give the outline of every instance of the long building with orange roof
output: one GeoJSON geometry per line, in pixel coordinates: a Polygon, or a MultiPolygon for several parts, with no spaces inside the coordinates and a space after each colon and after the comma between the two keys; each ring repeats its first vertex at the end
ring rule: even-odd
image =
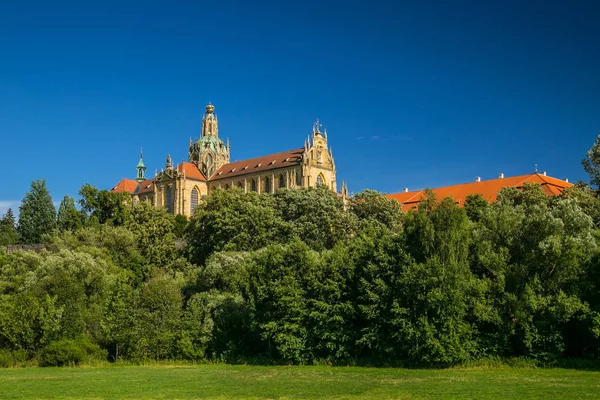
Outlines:
{"type": "MultiPolygon", "coordinates": [[[[508,187],[522,188],[526,184],[537,184],[541,185],[543,191],[550,196],[556,196],[562,193],[565,189],[574,186],[566,180],[562,180],[548,176],[544,173],[535,173],[511,177],[505,177],[501,174],[497,179],[483,180],[478,178],[473,182],[430,189],[440,199],[448,197],[453,198],[459,206],[463,206],[467,196],[479,194],[489,202],[495,202],[501,189],[508,187]]],[[[388,194],[387,198],[397,200],[402,206],[403,211],[414,209],[426,196],[426,190],[408,191],[406,188],[405,191],[400,193],[388,194]]]]}
{"type": "MultiPolygon", "coordinates": [[[[202,119],[201,136],[196,140],[190,140],[189,146],[188,161],[173,165],[170,155],[167,155],[165,167],[152,178],[147,179],[145,173],[146,168],[141,152],[136,171],[136,179],[124,178],[112,188],[111,192],[124,192],[130,194],[134,204],[140,201],[145,201],[157,207],[164,207],[168,212],[188,216],[193,214],[201,199],[215,189],[237,187],[247,192],[271,193],[280,188],[290,188],[320,186],[326,186],[333,191],[337,190],[335,162],[328,141],[326,129],[321,133],[319,120],[313,125],[312,134],[304,142],[304,147],[245,160],[230,162],[230,142],[224,143],[219,137],[218,122],[213,105],[209,104],[202,119]]],[[[347,194],[347,190],[342,182],[342,192],[347,194]]]]}

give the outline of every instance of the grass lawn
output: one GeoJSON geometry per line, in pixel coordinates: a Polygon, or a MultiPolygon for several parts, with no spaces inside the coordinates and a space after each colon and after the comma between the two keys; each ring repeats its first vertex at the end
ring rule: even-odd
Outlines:
{"type": "Polygon", "coordinates": [[[600,398],[600,372],[560,369],[511,368],[461,368],[440,370],[345,367],[314,367],[198,365],[194,366],[109,366],[105,367],[0,369],[0,399],[321,399],[534,399],[571,399],[600,398]]]}

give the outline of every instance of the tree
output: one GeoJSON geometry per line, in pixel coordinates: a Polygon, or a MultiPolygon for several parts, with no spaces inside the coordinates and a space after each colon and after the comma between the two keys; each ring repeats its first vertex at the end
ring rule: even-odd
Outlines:
{"type": "Polygon", "coordinates": [[[0,221],[0,246],[16,244],[18,242],[19,236],[15,224],[15,218],[11,208],[10,207],[0,221]]]}
{"type": "Polygon", "coordinates": [[[319,359],[333,359],[347,356],[348,333],[353,329],[347,322],[351,307],[345,295],[347,288],[345,277],[349,272],[350,267],[345,259],[345,252],[329,253],[325,261],[320,255],[298,239],[294,239],[289,245],[273,245],[255,252],[248,270],[248,282],[243,295],[249,305],[252,325],[259,333],[264,349],[271,358],[291,363],[305,363],[319,359]]]}
{"type": "Polygon", "coordinates": [[[57,226],[59,230],[64,231],[74,231],[81,227],[82,225],[81,213],[76,209],[75,205],[75,201],[71,196],[65,195],[59,206],[57,217],[57,226]]]}
{"type": "Polygon", "coordinates": [[[31,183],[31,189],[25,196],[20,207],[19,218],[19,225],[18,230],[23,242],[28,244],[41,242],[43,234],[50,233],[56,226],[56,211],[49,192],[46,186],[46,180],[36,180],[31,183]]]}
{"type": "Polygon", "coordinates": [[[79,193],[81,197],[79,201],[83,212],[89,216],[91,224],[98,223],[103,224],[108,223],[117,226],[123,225],[126,221],[131,202],[130,196],[126,193],[116,193],[105,190],[100,190],[89,184],[85,184],[81,189],[79,193]]]}
{"type": "Polygon", "coordinates": [[[178,214],[175,217],[175,223],[174,234],[176,238],[180,238],[183,237],[188,224],[188,219],[184,215],[178,214]]]}
{"type": "Polygon", "coordinates": [[[181,319],[183,302],[180,282],[166,275],[159,275],[146,282],[134,293],[129,312],[128,344],[126,350],[129,355],[137,359],[150,359],[173,358],[176,351],[177,339],[182,323],[181,319]]]}
{"type": "Polygon", "coordinates": [[[504,323],[496,328],[497,342],[504,341],[509,347],[510,355],[522,355],[543,359],[559,357],[565,349],[565,330],[580,313],[586,313],[587,306],[580,299],[579,291],[588,266],[597,249],[593,233],[593,221],[577,203],[576,195],[551,199],[545,195],[539,185],[525,185],[521,190],[506,188],[499,193],[497,202],[489,206],[483,213],[475,238],[473,269],[484,276],[488,277],[500,287],[494,308],[499,309],[504,323]]]}
{"type": "Polygon", "coordinates": [[[592,146],[588,151],[585,158],[582,160],[582,164],[585,170],[590,176],[590,184],[600,190],[600,136],[599,134],[592,146]]]}
{"type": "Polygon", "coordinates": [[[315,250],[331,249],[338,242],[347,238],[352,229],[353,215],[344,212],[342,199],[322,184],[321,186],[315,188],[289,189],[281,189],[274,194],[275,208],[278,214],[285,224],[285,231],[277,235],[281,240],[286,233],[291,237],[297,237],[315,250]]]}
{"type": "Polygon", "coordinates": [[[466,198],[464,204],[464,208],[466,213],[470,220],[475,222],[479,221],[483,212],[487,207],[490,203],[480,194],[469,194],[466,198]]]}
{"type": "Polygon", "coordinates": [[[165,266],[176,257],[176,246],[174,241],[175,217],[171,214],[167,213],[164,208],[156,208],[145,202],[140,202],[128,215],[125,225],[128,229],[136,235],[138,243],[138,248],[145,259],[147,264],[161,267],[165,266]]]}
{"type": "Polygon", "coordinates": [[[394,199],[389,199],[383,194],[373,190],[365,190],[355,195],[351,202],[350,211],[362,220],[368,220],[377,221],[383,224],[395,232],[399,232],[402,227],[402,211],[400,203],[394,199]]]}
{"type": "Polygon", "coordinates": [[[197,209],[195,214],[191,218],[186,231],[186,235],[192,262],[202,265],[213,252],[222,250],[235,251],[255,250],[285,239],[283,232],[284,223],[277,215],[271,196],[254,193],[245,193],[236,187],[228,190],[215,190],[197,209]]]}

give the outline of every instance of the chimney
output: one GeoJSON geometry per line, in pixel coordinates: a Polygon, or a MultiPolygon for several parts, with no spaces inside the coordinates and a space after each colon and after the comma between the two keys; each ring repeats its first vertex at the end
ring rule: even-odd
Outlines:
{"type": "Polygon", "coordinates": [[[542,174],[543,176],[547,176],[547,175],[546,171],[543,171],[542,174]]]}
{"type": "Polygon", "coordinates": [[[475,182],[481,182],[481,177],[477,176],[475,179],[475,182]]]}
{"type": "Polygon", "coordinates": [[[504,178],[504,174],[502,173],[501,172],[498,176],[499,179],[503,179],[504,178]]]}
{"type": "Polygon", "coordinates": [[[565,182],[569,183],[567,182],[569,182],[568,178],[565,178],[565,182]]]}
{"type": "Polygon", "coordinates": [[[407,193],[408,192],[408,188],[406,186],[403,190],[404,193],[407,193]]]}

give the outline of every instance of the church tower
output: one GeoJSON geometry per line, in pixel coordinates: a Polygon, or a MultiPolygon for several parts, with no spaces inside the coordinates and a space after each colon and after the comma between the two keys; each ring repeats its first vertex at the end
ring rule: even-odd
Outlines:
{"type": "Polygon", "coordinates": [[[136,181],[138,182],[142,182],[146,179],[145,174],[146,167],[145,166],[143,160],[143,155],[141,149],[140,151],[140,158],[138,163],[136,167],[136,181]]]}
{"type": "Polygon", "coordinates": [[[221,166],[230,162],[230,148],[229,143],[225,144],[218,136],[218,121],[217,117],[214,113],[215,107],[209,103],[206,107],[206,112],[203,117],[202,121],[201,136],[197,141],[190,141],[188,160],[196,165],[206,178],[210,178],[221,166]]]}
{"type": "Polygon", "coordinates": [[[322,133],[320,129],[322,126],[317,118],[317,122],[313,125],[312,136],[305,141],[304,148],[304,165],[303,176],[305,177],[304,186],[319,186],[324,185],[331,188],[330,189],[337,192],[335,164],[331,148],[328,145],[328,138],[326,128],[322,133]]]}

